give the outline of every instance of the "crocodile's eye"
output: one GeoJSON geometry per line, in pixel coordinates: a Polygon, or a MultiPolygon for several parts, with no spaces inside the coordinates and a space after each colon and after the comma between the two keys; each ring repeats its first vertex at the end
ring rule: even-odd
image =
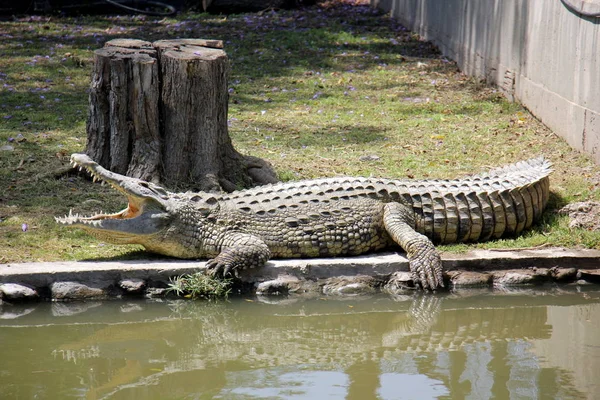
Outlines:
{"type": "Polygon", "coordinates": [[[138,184],[143,187],[148,189],[156,194],[157,194],[163,197],[167,195],[167,191],[165,190],[161,187],[144,181],[140,181],[138,184]]]}

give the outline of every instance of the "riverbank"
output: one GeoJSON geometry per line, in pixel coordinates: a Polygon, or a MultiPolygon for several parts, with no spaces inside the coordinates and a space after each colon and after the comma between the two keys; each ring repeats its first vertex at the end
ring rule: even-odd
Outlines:
{"type": "MultiPolygon", "coordinates": [[[[205,262],[169,259],[146,260],[16,263],[0,264],[0,297],[6,302],[46,300],[61,301],[137,297],[163,297],[171,295],[167,289],[171,278],[204,270],[205,262]]],[[[408,261],[402,254],[382,253],[366,256],[320,259],[286,260],[272,260],[259,270],[241,271],[239,279],[235,281],[233,293],[242,293],[264,295],[341,295],[351,296],[377,293],[381,291],[394,294],[410,292],[414,290],[408,267],[408,261]]],[[[485,250],[477,249],[464,253],[442,253],[447,285],[452,290],[476,287],[503,288],[513,286],[555,284],[590,284],[600,282],[600,251],[587,249],[575,250],[560,248],[544,248],[525,250],[485,250]]]]}

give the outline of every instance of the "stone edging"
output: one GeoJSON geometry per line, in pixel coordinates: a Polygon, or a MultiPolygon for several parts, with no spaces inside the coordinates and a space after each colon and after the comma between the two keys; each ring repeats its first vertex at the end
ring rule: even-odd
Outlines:
{"type": "MultiPolygon", "coordinates": [[[[93,298],[118,298],[126,296],[164,297],[169,278],[203,270],[206,263],[197,261],[166,259],[154,260],[53,262],[0,264],[0,298],[8,302],[43,299],[60,300],[81,300],[93,298]]],[[[357,257],[292,260],[272,260],[262,269],[241,272],[239,289],[260,294],[311,293],[352,295],[370,293],[382,290],[395,293],[411,290],[412,285],[406,257],[391,252],[357,257]]],[[[575,250],[559,248],[546,248],[533,250],[475,250],[462,254],[446,253],[442,255],[447,281],[451,288],[526,285],[555,282],[584,284],[600,282],[600,250],[575,250]]]]}

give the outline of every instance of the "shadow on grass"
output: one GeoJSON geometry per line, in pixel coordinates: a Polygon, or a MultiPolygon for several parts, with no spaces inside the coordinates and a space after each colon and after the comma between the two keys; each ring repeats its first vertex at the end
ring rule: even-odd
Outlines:
{"type": "MultiPolygon", "coordinates": [[[[432,44],[412,39],[400,42],[389,42],[396,35],[392,30],[370,32],[365,26],[348,27],[333,20],[331,26],[305,30],[251,32],[241,40],[236,40],[234,45],[225,47],[233,63],[235,75],[243,79],[261,79],[296,74],[298,70],[330,72],[355,72],[381,68],[394,63],[416,64],[424,60],[439,58],[439,53],[432,44]],[[362,37],[356,35],[368,35],[362,37]]],[[[447,67],[456,70],[455,65],[447,67]]],[[[436,67],[442,71],[444,67],[436,67]]]]}
{"type": "Polygon", "coordinates": [[[179,259],[153,253],[147,251],[142,249],[137,250],[132,250],[118,255],[106,257],[96,256],[98,257],[90,257],[82,258],[81,261],[88,262],[100,262],[119,261],[142,260],[154,261],[167,260],[181,260],[179,259]]]}
{"type": "Polygon", "coordinates": [[[276,142],[273,144],[283,144],[292,148],[299,148],[309,146],[324,148],[335,146],[342,149],[345,145],[364,144],[388,140],[385,134],[389,129],[380,126],[365,124],[350,124],[338,122],[332,122],[326,127],[319,127],[312,129],[307,134],[306,129],[301,127],[280,125],[265,121],[253,123],[254,128],[261,132],[264,140],[276,142]]]}

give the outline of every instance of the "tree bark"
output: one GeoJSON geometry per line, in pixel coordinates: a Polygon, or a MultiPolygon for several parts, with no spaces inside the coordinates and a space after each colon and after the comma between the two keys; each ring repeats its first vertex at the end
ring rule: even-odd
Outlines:
{"type": "Polygon", "coordinates": [[[87,153],[99,163],[115,172],[163,184],[172,187],[184,187],[202,190],[232,190],[241,187],[277,182],[276,176],[271,166],[263,160],[239,154],[232,145],[227,128],[228,93],[227,86],[229,63],[220,41],[195,39],[163,40],[153,43],[130,39],[116,39],[106,43],[105,47],[95,51],[90,97],[90,108],[87,129],[88,136],[87,153]]]}

